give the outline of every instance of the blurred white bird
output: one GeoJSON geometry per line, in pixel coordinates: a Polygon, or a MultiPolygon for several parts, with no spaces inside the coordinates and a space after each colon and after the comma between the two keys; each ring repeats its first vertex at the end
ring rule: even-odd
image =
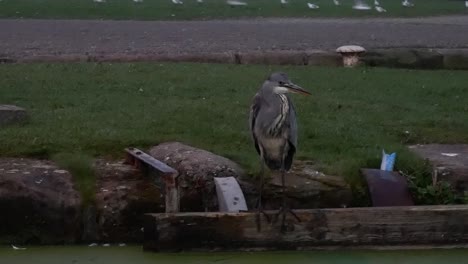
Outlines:
{"type": "Polygon", "coordinates": [[[318,5],[311,3],[307,3],[308,8],[313,9],[317,9],[320,7],[318,5]]]}
{"type": "Polygon", "coordinates": [[[403,6],[408,7],[412,7],[415,5],[408,0],[404,0],[402,3],[403,6]]]}
{"type": "Polygon", "coordinates": [[[138,3],[140,3],[144,1],[142,0],[133,0],[133,2],[138,3]]]}
{"type": "Polygon", "coordinates": [[[180,0],[172,0],[172,3],[175,4],[182,4],[184,3],[180,0]]]}
{"type": "Polygon", "coordinates": [[[197,3],[203,3],[203,0],[197,0],[197,3]]]}
{"type": "Polygon", "coordinates": [[[288,1],[286,0],[281,0],[281,2],[280,0],[281,4],[288,4],[288,1]]]}
{"type": "Polygon", "coordinates": [[[334,4],[338,6],[339,4],[340,6],[340,2],[337,0],[333,0],[334,4]]]}
{"type": "Polygon", "coordinates": [[[26,248],[17,247],[13,245],[10,246],[15,250],[25,250],[26,248]]]}
{"type": "Polygon", "coordinates": [[[371,8],[370,6],[366,4],[363,0],[355,0],[355,5],[351,8],[358,10],[370,10],[371,8]]]}
{"type": "Polygon", "coordinates": [[[233,0],[228,0],[227,3],[228,5],[233,6],[245,6],[248,4],[245,2],[233,0]]]}
{"type": "Polygon", "coordinates": [[[380,13],[385,12],[387,12],[386,9],[383,8],[383,7],[376,5],[375,8],[376,11],[380,13]]]}
{"type": "Polygon", "coordinates": [[[465,1],[465,5],[468,9],[468,1],[465,1]]]}
{"type": "Polygon", "coordinates": [[[104,0],[93,0],[93,2],[99,3],[103,3],[106,1],[104,0]]]}
{"type": "Polygon", "coordinates": [[[374,0],[374,5],[376,6],[380,6],[380,4],[378,0],[374,0]]]}

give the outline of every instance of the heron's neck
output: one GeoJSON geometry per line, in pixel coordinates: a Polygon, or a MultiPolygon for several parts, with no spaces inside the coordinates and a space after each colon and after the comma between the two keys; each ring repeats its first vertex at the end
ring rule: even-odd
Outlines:
{"type": "Polygon", "coordinates": [[[273,88],[273,92],[276,94],[284,94],[288,92],[289,90],[286,88],[281,86],[277,86],[273,88]]]}
{"type": "Polygon", "coordinates": [[[283,122],[284,120],[286,115],[288,114],[289,110],[289,102],[288,98],[286,94],[278,94],[279,97],[281,102],[281,114],[283,117],[283,122]]]}
{"type": "Polygon", "coordinates": [[[270,128],[270,132],[272,135],[276,135],[280,133],[287,117],[289,112],[289,104],[288,97],[284,94],[277,94],[278,97],[280,101],[280,111],[275,119],[272,123],[271,127],[270,128]]]}

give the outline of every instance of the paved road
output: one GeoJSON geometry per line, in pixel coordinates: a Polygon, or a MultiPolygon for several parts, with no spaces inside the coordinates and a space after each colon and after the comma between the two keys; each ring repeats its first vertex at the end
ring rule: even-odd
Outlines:
{"type": "Polygon", "coordinates": [[[33,55],[52,55],[56,54],[89,55],[100,54],[113,55],[125,53],[130,54],[198,53],[211,52],[260,50],[296,50],[319,49],[330,50],[344,44],[358,44],[368,48],[411,47],[456,48],[468,48],[468,16],[452,16],[450,17],[416,18],[405,19],[399,18],[377,19],[264,19],[184,22],[118,21],[63,20],[0,20],[0,56],[26,57],[33,55]]]}

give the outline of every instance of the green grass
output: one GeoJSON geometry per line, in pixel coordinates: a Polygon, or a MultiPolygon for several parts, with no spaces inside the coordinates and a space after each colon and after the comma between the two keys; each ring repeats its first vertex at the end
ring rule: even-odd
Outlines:
{"type": "MultiPolygon", "coordinates": [[[[401,0],[381,0],[381,4],[387,9],[388,13],[379,13],[375,11],[358,11],[351,8],[354,2],[353,0],[341,0],[342,6],[334,6],[332,0],[317,0],[311,1],[320,5],[320,10],[311,10],[306,7],[307,0],[291,0],[287,7],[282,7],[279,0],[248,0],[249,6],[232,8],[226,5],[225,0],[205,0],[205,4],[197,4],[195,0],[185,0],[184,6],[173,5],[170,0],[146,0],[142,3],[135,3],[130,0],[107,0],[107,3],[95,3],[91,0],[1,0],[0,5],[0,17],[21,18],[51,18],[74,19],[119,19],[152,20],[208,19],[219,18],[262,17],[358,17],[373,16],[386,17],[390,16],[407,17],[458,14],[466,14],[466,9],[463,1],[435,0],[415,0],[416,7],[412,8],[401,7],[401,0]]],[[[374,0],[366,0],[370,5],[374,0]]]]}
{"type": "Polygon", "coordinates": [[[94,171],[93,166],[93,157],[82,153],[58,153],[53,155],[52,155],[51,159],[57,163],[60,167],[65,169],[69,171],[73,176],[74,183],[76,187],[80,192],[82,200],[82,204],[83,208],[85,208],[93,203],[95,199],[96,185],[96,180],[94,171]]]}
{"type": "Polygon", "coordinates": [[[258,168],[258,158],[250,139],[247,120],[251,99],[267,74],[275,70],[284,70],[296,82],[309,89],[313,95],[309,97],[292,95],[298,111],[299,131],[298,159],[313,159],[319,168],[330,174],[345,176],[353,183],[359,182],[359,167],[379,167],[382,148],[389,152],[398,151],[396,168],[418,177],[428,170],[424,163],[409,152],[404,145],[418,143],[468,143],[468,73],[461,71],[425,71],[370,68],[351,69],[302,66],[274,66],[203,64],[138,64],[58,64],[0,65],[1,92],[0,102],[25,107],[31,115],[30,124],[9,127],[0,129],[0,156],[32,156],[51,157],[59,153],[77,153],[81,155],[122,157],[124,147],[134,146],[143,148],[167,141],[180,141],[209,150],[237,161],[249,171],[254,173],[258,168]]]}

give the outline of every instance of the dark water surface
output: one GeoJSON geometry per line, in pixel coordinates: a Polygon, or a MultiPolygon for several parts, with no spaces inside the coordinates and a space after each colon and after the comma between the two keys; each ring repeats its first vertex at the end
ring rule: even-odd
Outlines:
{"type": "Polygon", "coordinates": [[[7,264],[133,264],[200,264],[204,263],[231,264],[265,263],[272,264],[339,264],[343,263],[350,264],[456,264],[468,263],[468,249],[453,249],[390,251],[364,251],[360,250],[344,251],[283,252],[228,253],[189,253],[167,254],[143,252],[140,246],[110,247],[63,246],[53,247],[29,247],[24,250],[15,250],[10,247],[2,246],[0,250],[0,264],[7,264]]]}

